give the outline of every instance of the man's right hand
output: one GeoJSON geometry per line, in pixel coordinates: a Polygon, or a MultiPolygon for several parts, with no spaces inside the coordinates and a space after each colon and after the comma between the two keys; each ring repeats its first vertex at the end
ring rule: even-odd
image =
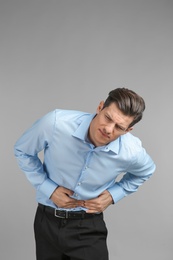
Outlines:
{"type": "Polygon", "coordinates": [[[84,201],[82,200],[77,200],[69,197],[72,196],[74,192],[73,191],[63,187],[59,186],[52,194],[50,198],[58,207],[63,208],[74,208],[82,206],[84,206],[84,201]]]}

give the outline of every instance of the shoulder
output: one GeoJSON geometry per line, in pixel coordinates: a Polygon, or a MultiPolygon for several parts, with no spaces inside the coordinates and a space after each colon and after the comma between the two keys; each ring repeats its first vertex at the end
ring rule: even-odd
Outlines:
{"type": "Polygon", "coordinates": [[[57,121],[61,120],[63,121],[67,121],[71,120],[75,121],[79,121],[79,122],[84,120],[84,119],[90,115],[90,114],[85,112],[74,110],[70,110],[56,109],[55,111],[54,109],[55,119],[57,121]]]}
{"type": "Polygon", "coordinates": [[[121,136],[121,141],[127,145],[127,144],[137,146],[139,145],[140,147],[142,144],[141,140],[137,137],[130,133],[127,133],[121,136]]]}
{"type": "Polygon", "coordinates": [[[149,154],[148,154],[146,150],[143,146],[141,140],[130,133],[128,133],[121,137],[121,154],[125,154],[127,161],[128,159],[130,163],[129,170],[130,168],[132,169],[133,167],[133,173],[135,168],[136,169],[138,170],[141,169],[142,171],[148,169],[149,169],[153,172],[155,169],[155,165],[149,154]]]}
{"type": "Polygon", "coordinates": [[[121,137],[121,143],[120,141],[121,145],[120,146],[122,151],[125,152],[131,156],[137,156],[143,149],[141,140],[137,137],[131,134],[132,133],[128,133],[122,136],[121,137]]]}

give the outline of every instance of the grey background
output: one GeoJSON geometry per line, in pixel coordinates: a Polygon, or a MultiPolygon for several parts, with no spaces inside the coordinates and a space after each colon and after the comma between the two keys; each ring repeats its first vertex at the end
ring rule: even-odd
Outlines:
{"type": "Polygon", "coordinates": [[[38,0],[32,1],[0,0],[0,93],[1,143],[0,147],[1,161],[0,204],[0,259],[5,260],[13,259],[17,260],[22,259],[28,260],[35,259],[35,247],[32,227],[36,206],[34,189],[17,166],[13,153],[13,146],[18,137],[37,119],[46,113],[56,108],[76,109],[85,111],[94,112],[100,100],[104,100],[111,89],[124,86],[134,90],[144,97],[147,107],[143,121],[137,125],[133,133],[141,138],[145,147],[156,163],[157,169],[154,175],[139,191],[106,210],[105,217],[109,231],[108,242],[110,254],[110,260],[144,260],[149,259],[156,260],[173,260],[173,244],[172,176],[172,113],[173,109],[172,100],[173,74],[172,69],[173,33],[173,0],[167,0],[91,0],[38,0]]]}

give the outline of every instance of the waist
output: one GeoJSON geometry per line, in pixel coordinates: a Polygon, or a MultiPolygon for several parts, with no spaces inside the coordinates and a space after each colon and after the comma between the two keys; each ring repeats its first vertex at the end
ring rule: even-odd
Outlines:
{"type": "Polygon", "coordinates": [[[38,206],[40,208],[44,211],[52,215],[56,218],[69,219],[78,219],[91,218],[95,216],[101,215],[103,213],[95,213],[93,214],[87,213],[83,210],[79,211],[71,211],[63,210],[59,210],[55,208],[47,206],[44,205],[39,203],[38,206]]]}

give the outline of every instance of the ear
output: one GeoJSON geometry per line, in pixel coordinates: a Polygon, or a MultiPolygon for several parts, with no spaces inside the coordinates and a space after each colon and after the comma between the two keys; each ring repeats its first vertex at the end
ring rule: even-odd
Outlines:
{"type": "Polygon", "coordinates": [[[96,112],[98,115],[99,113],[102,109],[104,105],[104,101],[101,101],[98,106],[96,112]]]}
{"type": "Polygon", "coordinates": [[[131,127],[127,129],[126,132],[126,133],[132,131],[133,129],[133,127],[131,127]]]}

